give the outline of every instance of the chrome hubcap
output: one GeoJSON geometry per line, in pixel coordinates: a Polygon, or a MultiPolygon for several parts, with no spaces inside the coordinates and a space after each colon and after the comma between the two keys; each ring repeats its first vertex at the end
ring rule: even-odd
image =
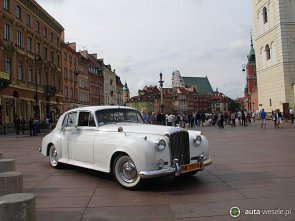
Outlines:
{"type": "Polygon", "coordinates": [[[55,148],[51,148],[50,152],[51,150],[51,155],[50,156],[52,157],[50,157],[52,165],[56,165],[57,163],[57,152],[55,148]]]}
{"type": "Polygon", "coordinates": [[[135,181],[137,177],[137,171],[135,166],[133,162],[129,160],[130,161],[123,162],[120,168],[120,176],[122,179],[123,180],[128,183],[131,183],[135,181]]]}

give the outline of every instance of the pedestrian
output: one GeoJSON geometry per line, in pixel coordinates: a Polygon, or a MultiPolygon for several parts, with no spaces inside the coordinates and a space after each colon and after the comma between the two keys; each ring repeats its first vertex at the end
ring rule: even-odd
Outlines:
{"type": "Polygon", "coordinates": [[[290,111],[291,123],[294,123],[294,111],[292,107],[291,106],[290,111]]]}
{"type": "Polygon", "coordinates": [[[20,121],[20,123],[23,136],[25,132],[25,120],[23,116],[20,121]]]}
{"type": "Polygon", "coordinates": [[[221,113],[220,112],[218,117],[219,119],[218,123],[219,121],[218,126],[219,124],[219,128],[224,128],[224,115],[221,113]]]}
{"type": "Polygon", "coordinates": [[[236,127],[236,122],[235,124],[236,119],[236,115],[235,112],[233,112],[231,113],[231,117],[230,117],[232,122],[231,126],[234,127],[236,127]]]}
{"type": "Polygon", "coordinates": [[[255,124],[256,118],[256,112],[252,112],[252,119],[255,124]]]}
{"type": "Polygon", "coordinates": [[[265,130],[266,126],[266,120],[267,114],[264,110],[264,109],[263,107],[261,113],[260,111],[261,124],[261,128],[264,128],[265,130]]]}
{"type": "Polygon", "coordinates": [[[242,117],[242,112],[240,111],[238,111],[238,115],[237,113],[239,125],[242,125],[241,121],[242,117]]]}
{"type": "Polygon", "coordinates": [[[33,136],[33,130],[34,126],[33,125],[33,121],[32,117],[30,117],[29,122],[29,126],[30,136],[33,136]]]}
{"type": "Polygon", "coordinates": [[[247,115],[246,110],[243,110],[242,113],[242,126],[247,126],[246,117],[247,115]]]}
{"type": "Polygon", "coordinates": [[[277,125],[277,111],[273,111],[272,109],[272,119],[274,122],[274,126],[276,129],[277,125]]]}
{"type": "Polygon", "coordinates": [[[280,129],[280,125],[282,122],[282,117],[283,119],[282,114],[278,108],[276,112],[277,114],[277,124],[276,124],[278,129],[279,127],[280,129]]]}
{"type": "Polygon", "coordinates": [[[20,118],[16,115],[14,122],[16,131],[16,135],[19,135],[20,129],[20,118]]]}

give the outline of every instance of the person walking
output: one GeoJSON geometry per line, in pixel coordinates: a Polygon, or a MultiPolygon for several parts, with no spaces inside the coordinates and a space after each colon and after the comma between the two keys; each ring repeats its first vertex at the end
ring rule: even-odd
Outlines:
{"type": "Polygon", "coordinates": [[[276,112],[277,114],[277,124],[276,122],[277,128],[280,128],[280,124],[282,123],[282,117],[283,119],[282,114],[278,108],[276,112]]]}
{"type": "Polygon", "coordinates": [[[277,125],[277,120],[278,116],[277,115],[277,111],[272,111],[272,118],[274,122],[274,126],[276,129],[277,125]]]}
{"type": "Polygon", "coordinates": [[[29,126],[30,136],[33,136],[33,132],[34,128],[32,116],[29,120],[29,126]]]}
{"type": "Polygon", "coordinates": [[[14,122],[16,131],[16,135],[19,135],[20,129],[20,118],[17,116],[16,115],[14,122]]]}
{"type": "Polygon", "coordinates": [[[232,112],[230,117],[232,122],[231,126],[233,127],[237,127],[236,126],[235,120],[236,122],[236,116],[235,112],[232,112]]]}
{"type": "Polygon", "coordinates": [[[260,114],[261,122],[261,128],[265,129],[266,127],[266,120],[267,114],[264,110],[264,108],[262,108],[262,110],[260,114]]]}
{"type": "Polygon", "coordinates": [[[290,111],[291,123],[294,123],[294,111],[292,107],[291,106],[290,111]]]}
{"type": "Polygon", "coordinates": [[[25,120],[23,116],[20,121],[20,123],[23,136],[25,132],[25,120]]]}

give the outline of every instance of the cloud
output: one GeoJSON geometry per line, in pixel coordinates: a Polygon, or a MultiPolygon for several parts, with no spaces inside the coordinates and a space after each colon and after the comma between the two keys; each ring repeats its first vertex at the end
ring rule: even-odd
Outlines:
{"type": "Polygon", "coordinates": [[[237,39],[229,43],[228,48],[228,50],[229,54],[233,56],[244,57],[246,53],[249,49],[249,40],[246,40],[245,38],[243,39],[237,39]]]}
{"type": "Polygon", "coordinates": [[[66,1],[64,0],[38,0],[39,3],[48,3],[51,4],[49,3],[56,4],[62,4],[66,1]]]}

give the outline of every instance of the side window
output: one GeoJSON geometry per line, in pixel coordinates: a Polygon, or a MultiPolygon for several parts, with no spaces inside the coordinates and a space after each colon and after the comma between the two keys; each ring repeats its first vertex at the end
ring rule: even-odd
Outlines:
{"type": "Polygon", "coordinates": [[[80,112],[79,115],[78,126],[88,126],[88,121],[90,113],[88,112],[80,112]]]}
{"type": "Polygon", "coordinates": [[[67,119],[66,127],[74,127],[76,123],[77,119],[77,112],[72,112],[74,113],[69,113],[67,119]]]}
{"type": "Polygon", "coordinates": [[[78,126],[83,126],[96,127],[94,116],[89,112],[80,112],[79,115],[78,126]]]}

